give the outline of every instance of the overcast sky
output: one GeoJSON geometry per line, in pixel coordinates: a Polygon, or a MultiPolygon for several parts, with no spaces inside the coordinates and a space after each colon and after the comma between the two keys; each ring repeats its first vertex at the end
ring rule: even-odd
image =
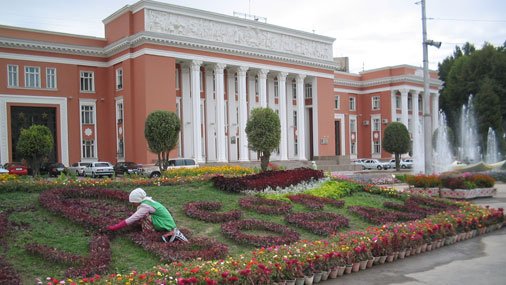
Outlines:
{"type": "MultiPolygon", "coordinates": [[[[421,6],[413,0],[247,0],[159,0],[165,2],[230,15],[236,12],[252,14],[266,18],[268,23],[336,38],[333,46],[334,56],[348,56],[350,60],[350,70],[355,73],[365,70],[388,66],[403,64],[422,66],[422,37],[421,6]]],[[[506,0],[426,0],[428,23],[428,38],[444,43],[440,49],[429,47],[429,67],[437,70],[437,64],[453,52],[455,46],[470,42],[480,48],[485,41],[500,47],[506,40],[506,0]]],[[[0,0],[0,25],[16,26],[76,34],[103,37],[104,31],[102,20],[124,6],[138,1],[130,0],[0,0]]]]}

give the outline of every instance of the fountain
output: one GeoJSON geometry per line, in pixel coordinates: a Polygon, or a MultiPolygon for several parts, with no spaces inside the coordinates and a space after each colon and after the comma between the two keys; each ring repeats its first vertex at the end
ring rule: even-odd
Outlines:
{"type": "Polygon", "coordinates": [[[440,109],[438,116],[438,126],[436,140],[435,142],[433,155],[434,169],[434,173],[439,173],[447,171],[451,169],[451,165],[454,160],[452,150],[450,146],[449,127],[448,129],[445,113],[440,109]]]}
{"type": "Polygon", "coordinates": [[[459,158],[460,160],[466,163],[476,163],[481,160],[480,149],[478,141],[477,126],[474,111],[474,107],[472,101],[474,96],[470,95],[468,101],[467,105],[463,105],[460,118],[460,124],[459,141],[460,139],[459,158]]]}
{"type": "Polygon", "coordinates": [[[490,164],[492,163],[499,162],[501,159],[501,155],[498,149],[497,141],[495,132],[490,126],[488,130],[487,141],[487,146],[485,158],[485,162],[490,164]]]}
{"type": "Polygon", "coordinates": [[[412,136],[413,144],[412,149],[413,157],[413,173],[423,173],[425,169],[425,162],[423,142],[423,128],[419,119],[414,121],[415,127],[412,136]]]}

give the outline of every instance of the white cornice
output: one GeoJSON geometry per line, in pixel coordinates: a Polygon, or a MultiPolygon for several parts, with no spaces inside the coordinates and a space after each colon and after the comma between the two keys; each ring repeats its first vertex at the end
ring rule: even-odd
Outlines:
{"type": "Polygon", "coordinates": [[[0,37],[0,47],[21,49],[28,50],[46,51],[49,52],[71,54],[89,56],[101,57],[105,57],[104,49],[99,47],[93,47],[74,45],[63,44],[46,42],[30,40],[14,39],[12,38],[0,37]]]}
{"type": "MultiPolygon", "coordinates": [[[[371,89],[363,90],[348,89],[346,88],[334,87],[333,91],[335,92],[344,93],[355,94],[359,95],[366,94],[370,94],[388,91],[391,92],[401,90],[407,90],[411,91],[420,92],[420,93],[424,91],[423,87],[408,85],[404,84],[406,85],[393,86],[383,87],[371,89]]],[[[430,91],[432,93],[438,93],[438,89],[436,88],[431,88],[430,91]]]]}
{"type": "Polygon", "coordinates": [[[139,46],[146,43],[168,46],[173,46],[193,49],[196,50],[238,55],[275,61],[316,67],[326,69],[336,70],[337,66],[336,62],[330,61],[318,60],[306,58],[299,56],[277,52],[243,47],[209,42],[203,41],[199,42],[194,39],[187,39],[183,37],[169,36],[157,33],[143,32],[130,37],[122,39],[104,48],[59,44],[37,41],[8,38],[0,37],[0,47],[42,51],[85,56],[90,56],[106,58],[132,47],[139,46]]]}
{"type": "MultiPolygon", "coordinates": [[[[358,81],[336,78],[334,80],[334,85],[346,86],[350,87],[363,88],[370,87],[378,85],[399,83],[406,82],[423,84],[423,77],[415,75],[402,75],[398,76],[386,77],[370,80],[364,81],[358,81]]],[[[430,79],[430,84],[432,85],[441,86],[443,83],[443,81],[436,79],[430,79]]]]}
{"type": "Polygon", "coordinates": [[[229,66],[247,66],[253,69],[265,69],[273,71],[287,72],[293,74],[303,74],[307,76],[313,76],[333,79],[334,77],[333,73],[325,73],[310,71],[302,69],[292,68],[238,60],[233,60],[219,57],[207,56],[185,53],[146,48],[144,48],[132,53],[128,53],[113,59],[106,62],[82,60],[57,57],[28,55],[13,53],[0,52],[0,58],[21,60],[67,64],[86,66],[105,67],[109,67],[126,60],[136,58],[143,55],[152,55],[176,58],[182,60],[197,60],[212,63],[223,63],[229,66]]]}

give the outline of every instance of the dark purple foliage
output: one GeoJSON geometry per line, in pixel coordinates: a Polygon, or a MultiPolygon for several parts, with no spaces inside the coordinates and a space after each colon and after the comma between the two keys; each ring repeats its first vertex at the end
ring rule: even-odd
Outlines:
{"type": "Polygon", "coordinates": [[[285,217],[285,221],[287,222],[308,230],[316,234],[321,235],[328,235],[335,234],[340,228],[349,226],[349,220],[345,217],[341,215],[333,213],[325,212],[312,212],[308,213],[294,213],[290,214],[285,217]]]}
{"type": "Polygon", "coordinates": [[[280,224],[258,220],[239,220],[237,221],[233,221],[222,224],[221,229],[223,234],[231,239],[240,243],[245,243],[260,247],[264,247],[276,245],[289,244],[298,240],[299,240],[299,234],[295,231],[286,226],[280,224]],[[275,232],[280,235],[261,235],[247,234],[242,231],[255,230],[275,232]]]}
{"type": "Polygon", "coordinates": [[[324,177],[323,171],[306,168],[299,168],[297,169],[278,171],[267,171],[257,174],[238,177],[231,177],[227,178],[222,176],[217,176],[211,179],[213,182],[215,187],[222,190],[232,192],[239,192],[249,190],[261,191],[269,187],[276,189],[277,187],[284,188],[288,187],[292,185],[296,185],[304,181],[318,180],[324,177]]]}
{"type": "Polygon", "coordinates": [[[292,205],[289,203],[282,201],[262,198],[260,197],[251,196],[240,199],[239,204],[243,208],[257,212],[263,214],[283,215],[291,211],[292,205]]]}
{"type": "Polygon", "coordinates": [[[321,197],[316,196],[308,194],[298,194],[294,195],[289,195],[288,197],[292,202],[296,203],[301,204],[313,210],[322,210],[325,205],[326,204],[334,206],[339,208],[344,206],[344,201],[342,200],[337,200],[329,198],[321,197]]]}
{"type": "Polygon", "coordinates": [[[187,216],[208,222],[215,223],[220,223],[240,219],[242,215],[242,212],[238,210],[234,210],[226,212],[216,212],[222,208],[222,202],[211,202],[200,201],[196,202],[191,202],[184,205],[183,210],[187,216]]]}

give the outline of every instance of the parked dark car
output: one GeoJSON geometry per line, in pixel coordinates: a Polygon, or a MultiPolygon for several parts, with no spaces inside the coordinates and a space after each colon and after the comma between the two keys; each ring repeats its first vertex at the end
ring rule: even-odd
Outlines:
{"type": "Polygon", "coordinates": [[[123,174],[121,175],[128,174],[138,174],[140,173],[141,165],[138,164],[134,162],[117,162],[114,166],[114,172],[117,174],[123,174]]]}
{"type": "Polygon", "coordinates": [[[51,177],[55,177],[59,175],[63,172],[65,171],[65,167],[63,163],[49,163],[47,162],[42,164],[39,170],[39,173],[42,175],[47,174],[51,177]]]}

